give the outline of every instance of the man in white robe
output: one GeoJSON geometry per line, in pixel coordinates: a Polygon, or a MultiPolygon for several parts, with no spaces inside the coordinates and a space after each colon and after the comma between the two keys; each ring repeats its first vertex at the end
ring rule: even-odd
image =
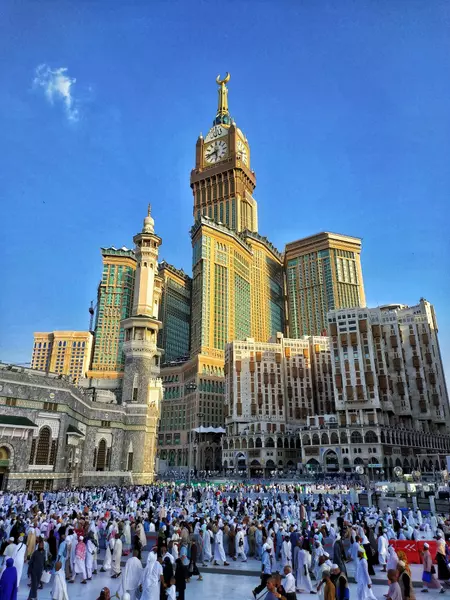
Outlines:
{"type": "Polygon", "coordinates": [[[305,591],[308,593],[314,593],[310,576],[309,572],[309,568],[311,564],[311,556],[306,549],[300,548],[297,554],[296,575],[296,585],[298,591],[305,591]]]}
{"type": "Polygon", "coordinates": [[[244,532],[240,526],[237,526],[237,531],[235,539],[235,546],[236,558],[242,557],[242,562],[247,562],[247,557],[245,553],[244,540],[245,537],[244,532]]]}
{"type": "Polygon", "coordinates": [[[86,545],[86,563],[87,579],[90,580],[92,579],[94,561],[94,557],[96,554],[96,547],[92,539],[88,538],[86,545]]]}
{"type": "Polygon", "coordinates": [[[115,541],[114,547],[112,555],[112,569],[113,573],[112,578],[116,578],[120,576],[121,572],[121,567],[122,547],[123,547],[121,539],[117,535],[115,541]]]}
{"type": "Polygon", "coordinates": [[[141,547],[142,551],[146,548],[147,542],[147,540],[144,528],[141,522],[139,522],[136,527],[136,535],[138,535],[142,548],[141,547]]]}
{"type": "Polygon", "coordinates": [[[211,532],[205,526],[202,530],[201,534],[203,539],[203,550],[204,566],[206,561],[210,562],[212,560],[211,541],[211,532]]]}
{"type": "Polygon", "coordinates": [[[17,586],[19,589],[20,581],[22,576],[23,568],[26,557],[26,552],[27,548],[24,541],[24,537],[22,534],[19,538],[19,542],[17,546],[13,557],[14,561],[14,565],[17,571],[17,586]]]}
{"type": "Polygon", "coordinates": [[[282,543],[281,552],[281,557],[282,567],[288,566],[292,567],[292,545],[290,541],[290,536],[286,535],[282,543]]]}
{"type": "Polygon", "coordinates": [[[73,574],[70,583],[74,583],[77,574],[82,574],[82,579],[81,583],[85,584],[87,583],[86,562],[86,547],[83,536],[80,536],[76,545],[75,556],[75,560],[73,574]]]}
{"type": "Polygon", "coordinates": [[[62,568],[61,562],[57,562],[55,566],[55,575],[51,594],[52,600],[69,600],[65,572],[62,568]]]}
{"type": "Polygon", "coordinates": [[[141,600],[159,600],[160,596],[160,587],[163,573],[163,569],[160,560],[157,559],[156,548],[148,554],[147,565],[143,573],[142,584],[143,589],[142,593],[141,600]]]}
{"type": "Polygon", "coordinates": [[[357,585],[357,600],[365,600],[369,594],[369,590],[371,589],[372,583],[371,579],[368,572],[368,564],[367,559],[363,558],[365,553],[362,546],[358,552],[358,558],[356,571],[355,576],[356,581],[357,585]]]}
{"type": "Polygon", "coordinates": [[[229,563],[226,562],[226,557],[225,552],[223,546],[223,531],[220,526],[215,536],[214,560],[213,564],[217,566],[219,565],[218,561],[223,561],[224,566],[229,566],[229,563]]]}
{"type": "Polygon", "coordinates": [[[393,546],[389,546],[388,548],[387,561],[387,570],[396,570],[399,561],[398,556],[393,546]]]}
{"type": "Polygon", "coordinates": [[[136,594],[141,583],[143,574],[143,568],[141,562],[137,557],[137,551],[133,551],[133,556],[128,559],[126,563],[119,591],[119,596],[126,592],[130,595],[130,600],[136,600],[136,594]]]}
{"type": "Polygon", "coordinates": [[[378,540],[378,557],[379,563],[382,567],[382,572],[386,572],[386,565],[387,561],[388,551],[389,544],[386,536],[384,533],[380,533],[378,540]]]}

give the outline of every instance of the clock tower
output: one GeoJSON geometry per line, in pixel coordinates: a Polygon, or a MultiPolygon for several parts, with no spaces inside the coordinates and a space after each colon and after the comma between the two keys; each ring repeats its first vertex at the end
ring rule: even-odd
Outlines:
{"type": "Polygon", "coordinates": [[[203,215],[218,223],[226,225],[229,229],[239,232],[246,230],[258,232],[257,204],[253,196],[256,180],[255,172],[251,170],[249,143],[247,139],[230,115],[228,108],[228,90],[226,85],[231,76],[227,73],[224,79],[217,77],[218,91],[218,107],[214,123],[204,139],[201,134],[197,140],[195,168],[191,172],[190,183],[194,198],[194,219],[197,223],[203,215]]]}

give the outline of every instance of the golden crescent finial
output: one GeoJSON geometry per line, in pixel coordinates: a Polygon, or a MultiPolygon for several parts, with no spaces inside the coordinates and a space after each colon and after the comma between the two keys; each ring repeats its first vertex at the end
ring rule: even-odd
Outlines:
{"type": "Polygon", "coordinates": [[[227,84],[230,79],[230,75],[227,71],[224,79],[222,81],[220,78],[220,74],[217,76],[216,81],[218,85],[227,84]]]}

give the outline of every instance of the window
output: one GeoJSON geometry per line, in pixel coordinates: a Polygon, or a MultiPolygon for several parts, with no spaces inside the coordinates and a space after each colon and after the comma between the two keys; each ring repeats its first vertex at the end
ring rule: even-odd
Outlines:
{"type": "Polygon", "coordinates": [[[49,427],[45,426],[40,430],[37,443],[35,460],[34,464],[39,465],[45,465],[49,464],[48,460],[49,460],[51,437],[51,431],[49,427]]]}
{"type": "Polygon", "coordinates": [[[17,402],[17,399],[15,398],[7,397],[6,400],[6,406],[16,406],[17,402]]]}
{"type": "Polygon", "coordinates": [[[97,453],[96,468],[97,471],[101,471],[105,470],[106,462],[106,450],[107,452],[106,442],[103,438],[99,444],[97,453]]]}
{"type": "Polygon", "coordinates": [[[110,428],[111,424],[111,422],[110,421],[106,421],[102,420],[101,423],[101,427],[104,428],[110,428]]]}

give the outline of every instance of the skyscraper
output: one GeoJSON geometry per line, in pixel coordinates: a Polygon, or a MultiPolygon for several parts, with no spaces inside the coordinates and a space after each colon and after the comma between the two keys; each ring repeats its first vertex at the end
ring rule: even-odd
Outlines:
{"type": "Polygon", "coordinates": [[[123,345],[124,332],[120,322],[131,314],[136,262],[134,251],[124,247],[118,249],[112,247],[101,249],[103,264],[103,270],[102,279],[98,287],[93,360],[88,377],[105,379],[121,377],[124,365],[123,345]]]}
{"type": "MultiPolygon", "coordinates": [[[[170,367],[166,377],[178,377],[185,385],[179,386],[186,404],[186,436],[181,433],[178,439],[192,441],[190,454],[183,449],[167,446],[171,433],[160,433],[166,446],[161,451],[161,456],[168,457],[169,463],[174,458],[192,456],[191,464],[199,468],[217,466],[217,438],[208,434],[193,435],[193,430],[200,426],[217,428],[223,424],[224,383],[223,379],[224,349],[227,342],[253,337],[257,341],[265,342],[279,331],[284,330],[283,257],[269,241],[258,233],[257,204],[253,196],[257,178],[251,166],[249,141],[228,112],[228,73],[224,80],[217,78],[219,100],[216,115],[206,137],[200,136],[196,143],[195,164],[190,180],[194,202],[193,213],[195,222],[191,230],[193,261],[190,360],[178,367],[170,367]]],[[[165,393],[161,421],[161,429],[167,432],[174,414],[172,391],[165,393]]],[[[166,379],[165,368],[162,375],[166,379]]]]}
{"type": "Polygon", "coordinates": [[[370,479],[392,477],[396,465],[406,473],[416,470],[426,472],[439,471],[446,468],[445,460],[450,443],[448,422],[450,410],[445,378],[440,354],[437,324],[433,306],[423,298],[417,306],[390,305],[373,308],[355,308],[330,311],[328,318],[330,333],[332,371],[337,417],[335,422],[321,424],[320,431],[302,432],[303,461],[310,470],[354,472],[356,466],[363,467],[370,479]]]}
{"type": "Polygon", "coordinates": [[[32,359],[31,364],[32,369],[70,376],[77,383],[81,377],[85,377],[89,367],[91,358],[93,337],[91,332],[77,331],[56,331],[48,333],[35,333],[32,359]]]}
{"type": "Polygon", "coordinates": [[[168,363],[182,357],[186,358],[189,354],[190,344],[190,324],[192,279],[182,270],[178,269],[164,261],[159,264],[158,272],[162,282],[162,293],[159,312],[159,321],[163,324],[158,335],[158,346],[164,350],[163,363],[168,363]]]}
{"type": "Polygon", "coordinates": [[[204,139],[200,135],[196,147],[196,164],[191,174],[191,187],[193,191],[195,223],[191,231],[193,251],[193,274],[191,352],[223,358],[224,345],[229,341],[253,336],[257,341],[267,341],[270,336],[284,329],[283,257],[268,239],[258,234],[257,204],[253,196],[256,180],[255,172],[251,169],[250,148],[247,138],[228,113],[228,73],[224,80],[217,79],[219,100],[217,112],[212,127],[204,139]]]}
{"type": "Polygon", "coordinates": [[[361,239],[344,235],[325,232],[286,244],[285,255],[286,284],[289,319],[288,328],[289,336],[295,338],[305,335],[323,335],[327,328],[327,313],[331,310],[349,307],[365,306],[365,295],[360,258],[361,239]]]}
{"type": "Polygon", "coordinates": [[[331,407],[332,391],[331,376],[323,377],[324,366],[327,373],[330,362],[329,338],[325,337],[304,337],[300,339],[286,339],[279,333],[274,339],[267,343],[255,342],[252,338],[227,344],[225,362],[225,412],[226,436],[223,440],[223,463],[225,468],[244,470],[253,477],[262,474],[268,476],[275,469],[295,469],[301,458],[299,431],[316,413],[318,403],[331,407]]]}

